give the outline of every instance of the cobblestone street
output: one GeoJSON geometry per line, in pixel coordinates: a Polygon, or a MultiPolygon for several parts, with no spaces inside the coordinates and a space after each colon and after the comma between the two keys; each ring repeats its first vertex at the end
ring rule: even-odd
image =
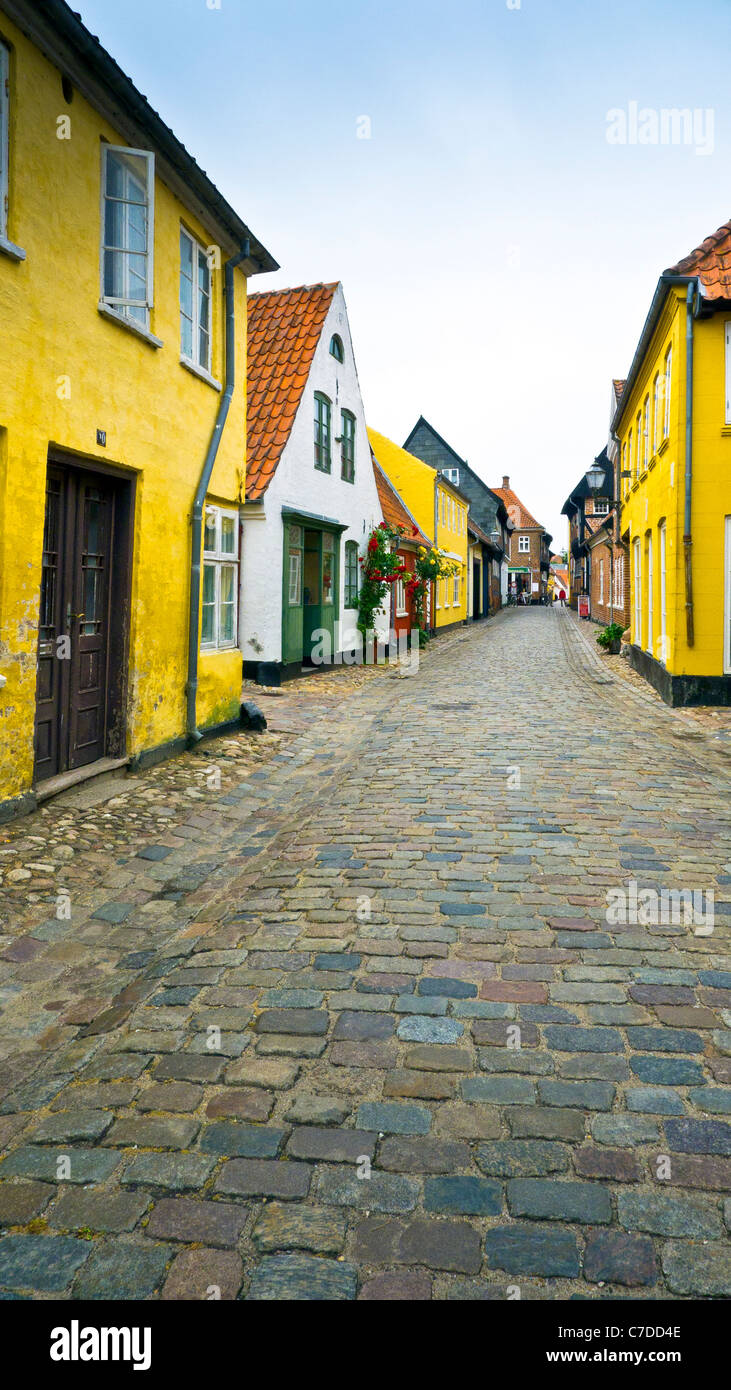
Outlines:
{"type": "Polygon", "coordinates": [[[692,717],[653,704],[603,665],[571,613],[527,607],[446,635],[408,678],[378,671],[351,689],[349,673],[261,702],[271,730],[182,758],[86,811],[76,853],[67,854],[70,812],[53,806],[2,830],[9,867],[0,894],[0,1296],[58,1298],[415,1300],[438,1299],[694,1298],[731,1297],[731,1023],[729,778],[731,763],[722,739],[692,717]],[[715,925],[608,919],[607,894],[633,881],[642,889],[714,892],[715,925]]]}

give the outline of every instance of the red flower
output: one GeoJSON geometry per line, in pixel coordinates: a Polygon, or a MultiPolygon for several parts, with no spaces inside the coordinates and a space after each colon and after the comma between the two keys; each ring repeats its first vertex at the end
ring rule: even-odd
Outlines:
{"type": "Polygon", "coordinates": [[[376,537],[372,536],[368,543],[368,552],[373,553],[378,550],[378,541],[376,537]]]}

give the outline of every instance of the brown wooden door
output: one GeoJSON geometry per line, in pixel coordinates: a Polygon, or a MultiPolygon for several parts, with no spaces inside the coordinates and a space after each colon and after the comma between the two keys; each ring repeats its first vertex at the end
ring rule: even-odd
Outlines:
{"type": "Polygon", "coordinates": [[[106,754],[110,669],[110,602],[115,534],[115,486],[111,480],[101,475],[50,466],[48,472],[38,657],[35,776],[38,781],[97,760],[106,754]]]}

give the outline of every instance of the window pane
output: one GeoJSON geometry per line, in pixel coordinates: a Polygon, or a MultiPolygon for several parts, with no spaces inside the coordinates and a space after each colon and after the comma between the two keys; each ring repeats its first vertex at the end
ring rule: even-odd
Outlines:
{"type": "Polygon", "coordinates": [[[203,570],[203,593],[201,643],[213,644],[215,640],[215,600],[216,566],[211,564],[205,564],[203,570]]]}
{"type": "Polygon", "coordinates": [[[222,554],[236,554],[236,517],[224,515],[221,516],[221,536],[220,549],[222,554]]]}
{"type": "Polygon", "coordinates": [[[289,560],[289,602],[290,606],[299,606],[301,602],[301,555],[298,550],[290,551],[289,560]]]}
{"type": "Polygon", "coordinates": [[[192,243],[190,237],[181,231],[180,241],[181,261],[181,269],[192,281],[192,272],[193,268],[192,255],[192,243]]]}
{"type": "Polygon", "coordinates": [[[181,354],[191,360],[193,356],[193,327],[192,320],[181,313],[181,354]]]}
{"type": "Polygon", "coordinates": [[[208,508],[205,514],[204,543],[204,551],[215,553],[217,552],[216,539],[216,510],[208,508]]]}
{"type": "Polygon", "coordinates": [[[181,309],[186,316],[192,320],[193,316],[193,288],[192,281],[182,272],[180,286],[180,297],[181,309]]]}

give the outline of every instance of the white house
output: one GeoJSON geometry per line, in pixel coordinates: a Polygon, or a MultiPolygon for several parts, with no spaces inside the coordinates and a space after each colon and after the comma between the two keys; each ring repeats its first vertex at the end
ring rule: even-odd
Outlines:
{"type": "Polygon", "coordinates": [[[320,661],[329,641],[334,659],[351,656],[358,644],[357,623],[360,564],[372,528],[382,521],[342,286],[338,283],[265,292],[248,296],[248,392],[246,493],[242,516],[240,630],[244,675],[264,683],[277,683],[320,661]]]}

